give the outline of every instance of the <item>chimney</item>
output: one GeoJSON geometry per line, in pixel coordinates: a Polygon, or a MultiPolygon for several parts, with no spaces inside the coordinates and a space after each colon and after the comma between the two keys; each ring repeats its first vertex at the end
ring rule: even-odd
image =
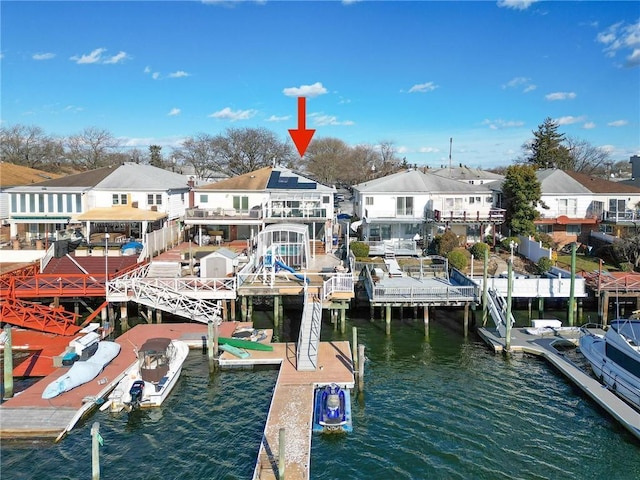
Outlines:
{"type": "Polygon", "coordinates": [[[193,189],[195,185],[194,176],[190,176],[188,181],[187,183],[189,187],[188,200],[188,204],[187,208],[194,208],[195,200],[195,193],[193,189]]]}

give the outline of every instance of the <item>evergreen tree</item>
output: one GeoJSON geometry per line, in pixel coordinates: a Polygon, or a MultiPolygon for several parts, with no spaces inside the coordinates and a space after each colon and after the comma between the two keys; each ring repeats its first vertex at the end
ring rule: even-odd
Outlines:
{"type": "Polygon", "coordinates": [[[524,147],[531,152],[526,159],[527,162],[539,168],[559,168],[565,170],[573,170],[573,161],[568,148],[562,144],[565,140],[564,134],[558,133],[558,129],[559,125],[550,118],[546,118],[542,125],[538,125],[538,130],[533,132],[534,139],[524,147]]]}
{"type": "Polygon", "coordinates": [[[505,219],[511,235],[535,235],[535,227],[534,220],[538,218],[539,214],[536,208],[541,199],[541,185],[536,176],[535,167],[531,165],[512,165],[508,167],[502,189],[503,193],[503,205],[506,210],[505,219]]]}
{"type": "Polygon", "coordinates": [[[149,145],[150,159],[150,165],[161,168],[163,168],[163,160],[161,152],[162,147],[158,145],[149,145]]]}

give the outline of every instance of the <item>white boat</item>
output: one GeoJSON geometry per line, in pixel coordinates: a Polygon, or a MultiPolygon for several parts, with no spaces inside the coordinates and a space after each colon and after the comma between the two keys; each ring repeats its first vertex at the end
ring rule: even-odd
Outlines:
{"type": "Polygon", "coordinates": [[[589,362],[596,377],[619,396],[635,407],[640,409],[640,320],[634,319],[618,319],[611,322],[610,327],[604,335],[599,335],[584,329],[579,341],[580,350],[589,362]]]}
{"type": "Polygon", "coordinates": [[[42,399],[50,399],[55,397],[60,394],[92,380],[99,375],[103,368],[119,354],[121,348],[119,344],[109,341],[100,341],[94,354],[86,360],[76,361],[70,368],[68,372],[51,383],[46,387],[42,394],[42,399]]]}
{"type": "Polygon", "coordinates": [[[152,338],[145,342],[138,353],[138,360],[126,370],[122,379],[108,397],[101,410],[109,408],[113,412],[124,410],[129,411],[139,408],[159,407],[176,384],[181,372],[183,364],[188,355],[189,347],[185,342],[166,338],[152,338]]]}

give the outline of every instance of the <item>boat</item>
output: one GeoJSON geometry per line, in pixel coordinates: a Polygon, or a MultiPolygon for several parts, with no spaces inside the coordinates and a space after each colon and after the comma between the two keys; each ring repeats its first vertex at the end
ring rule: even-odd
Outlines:
{"type": "Polygon", "coordinates": [[[188,345],[182,341],[161,337],[147,340],[138,351],[138,359],[125,372],[123,377],[108,397],[106,402],[101,406],[101,411],[110,408],[111,412],[128,411],[141,408],[159,407],[167,397],[176,384],[181,372],[183,364],[188,355],[189,349],[188,345]]]}
{"type": "Polygon", "coordinates": [[[236,357],[243,359],[249,358],[250,354],[246,350],[229,345],[224,344],[220,344],[218,349],[228,352],[236,357]]]}
{"type": "Polygon", "coordinates": [[[261,343],[256,341],[246,340],[237,338],[223,337],[219,337],[218,340],[220,345],[224,344],[243,349],[251,350],[268,351],[273,351],[273,346],[268,344],[261,343]]]}
{"type": "Polygon", "coordinates": [[[111,362],[119,353],[121,348],[119,344],[111,341],[99,341],[94,354],[85,360],[74,361],[68,372],[49,384],[44,390],[42,394],[42,399],[50,399],[55,397],[78,386],[86,383],[97,377],[107,364],[111,362]]]}
{"type": "Polygon", "coordinates": [[[616,319],[610,323],[610,327],[604,335],[593,332],[586,328],[582,328],[582,335],[579,340],[580,351],[588,361],[595,376],[611,390],[634,407],[640,410],[640,319],[616,319]]]}
{"type": "Polygon", "coordinates": [[[348,390],[343,389],[338,385],[334,383],[315,389],[313,432],[319,433],[348,432],[352,431],[351,410],[350,394],[348,390]]]}

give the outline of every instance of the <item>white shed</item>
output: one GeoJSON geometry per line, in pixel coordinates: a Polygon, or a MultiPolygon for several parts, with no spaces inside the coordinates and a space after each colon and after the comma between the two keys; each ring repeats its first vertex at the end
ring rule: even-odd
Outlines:
{"type": "Polygon", "coordinates": [[[201,258],[200,263],[200,278],[219,278],[226,277],[234,272],[234,266],[237,265],[237,258],[239,254],[232,250],[223,247],[201,258]]]}

